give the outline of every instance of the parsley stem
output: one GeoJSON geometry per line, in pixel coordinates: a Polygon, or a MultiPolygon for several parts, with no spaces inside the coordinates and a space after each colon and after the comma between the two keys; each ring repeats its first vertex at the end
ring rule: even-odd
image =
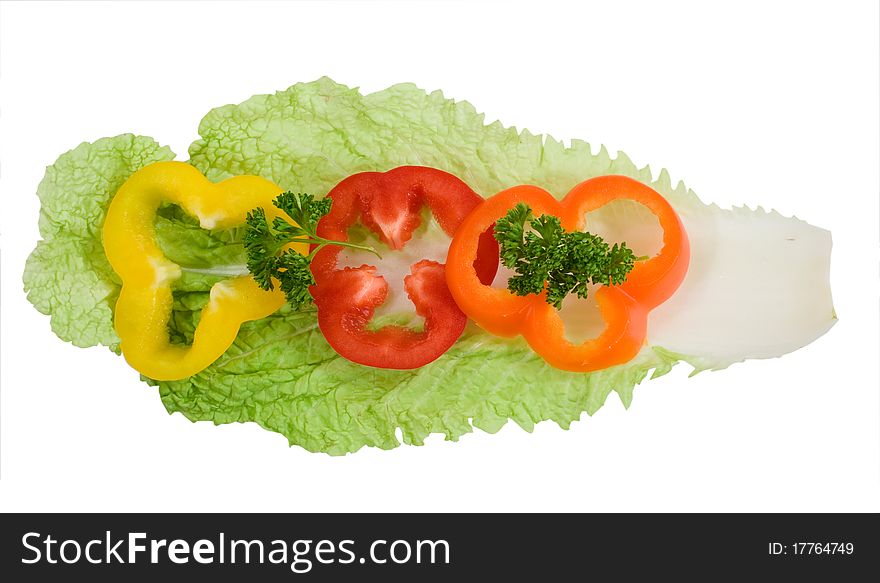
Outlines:
{"type": "Polygon", "coordinates": [[[308,255],[308,259],[310,260],[323,248],[328,245],[333,245],[366,251],[375,254],[380,260],[382,257],[379,252],[374,248],[369,246],[340,241],[330,240],[319,237],[313,237],[315,238],[301,239],[294,239],[295,241],[311,245],[313,244],[318,246],[308,255]]]}

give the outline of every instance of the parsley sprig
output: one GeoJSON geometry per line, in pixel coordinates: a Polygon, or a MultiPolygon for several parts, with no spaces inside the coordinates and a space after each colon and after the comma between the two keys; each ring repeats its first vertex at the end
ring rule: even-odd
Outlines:
{"type": "Polygon", "coordinates": [[[517,273],[508,279],[508,290],[517,295],[538,294],[547,289],[546,302],[560,310],[564,298],[572,292],[581,298],[587,298],[589,284],[618,285],[623,283],[634,266],[634,262],[648,257],[636,257],[624,242],[610,246],[599,236],[586,232],[565,232],[558,217],[545,215],[535,218],[530,207],[520,202],[495,224],[494,235],[500,246],[501,263],[517,273]]]}
{"type": "Polygon", "coordinates": [[[330,212],[332,200],[328,198],[316,200],[311,194],[284,192],[273,201],[273,205],[284,212],[294,223],[277,216],[270,224],[263,208],[259,207],[249,212],[246,219],[247,228],[244,237],[244,245],[247,255],[247,266],[254,279],[262,289],[269,291],[274,289],[273,278],[279,282],[279,287],[294,308],[298,309],[313,300],[308,287],[316,283],[310,269],[310,264],[316,253],[329,244],[368,251],[381,257],[374,247],[326,239],[317,235],[317,223],[330,212]],[[294,241],[317,246],[307,255],[303,255],[292,249],[282,250],[284,246],[294,241]]]}

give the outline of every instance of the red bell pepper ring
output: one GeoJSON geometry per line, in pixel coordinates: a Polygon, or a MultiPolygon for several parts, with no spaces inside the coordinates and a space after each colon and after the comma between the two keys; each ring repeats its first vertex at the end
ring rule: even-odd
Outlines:
{"type": "Polygon", "coordinates": [[[447,280],[453,296],[461,309],[480,326],[494,334],[508,337],[522,335],[533,349],[551,365],[564,370],[587,372],[628,362],[640,351],[647,334],[647,318],[650,311],[670,297],[678,288],[686,273],[690,255],[688,239],[680,219],[666,200],[650,187],[624,176],[602,176],[576,185],[561,202],[544,190],[535,186],[517,186],[501,192],[486,201],[463,222],[452,242],[447,259],[447,280]],[[629,199],[643,204],[656,216],[663,231],[663,246],[658,254],[649,260],[637,263],[624,284],[617,286],[602,286],[595,294],[606,328],[598,337],[576,345],[565,339],[563,322],[557,310],[547,304],[544,295],[517,296],[507,290],[491,287],[477,277],[472,267],[481,234],[518,203],[523,202],[530,206],[535,216],[549,214],[559,217],[563,228],[570,231],[585,229],[585,214],[615,199],[629,199]]]}
{"type": "MultiPolygon", "coordinates": [[[[430,363],[449,349],[463,332],[468,319],[455,302],[447,287],[444,264],[422,259],[411,266],[411,274],[404,278],[404,288],[425,322],[422,332],[392,324],[373,331],[366,328],[376,309],[387,297],[388,285],[383,276],[376,275],[376,266],[338,268],[337,263],[341,247],[330,245],[317,252],[310,266],[316,283],[310,290],[318,310],[318,324],[329,344],[342,356],[358,364],[389,369],[412,369],[430,363]]],[[[420,210],[426,206],[450,239],[461,223],[483,199],[458,178],[448,173],[428,167],[402,166],[384,173],[366,172],[350,176],[333,188],[327,196],[333,200],[331,211],[318,222],[317,232],[320,237],[347,242],[349,228],[359,222],[375,233],[393,250],[400,250],[406,245],[421,222],[420,210]]],[[[490,230],[477,235],[478,247],[475,251],[472,266],[478,281],[492,283],[498,264],[498,246],[490,230]]]]}

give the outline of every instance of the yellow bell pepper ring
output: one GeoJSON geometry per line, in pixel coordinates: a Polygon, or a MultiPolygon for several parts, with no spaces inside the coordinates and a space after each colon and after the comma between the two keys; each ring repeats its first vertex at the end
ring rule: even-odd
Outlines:
{"type": "MultiPolygon", "coordinates": [[[[167,258],[156,242],[154,224],[157,211],[162,203],[173,203],[198,219],[202,228],[209,229],[233,227],[244,223],[248,212],[256,207],[262,207],[270,221],[283,213],[271,203],[282,189],[264,178],[253,176],[237,176],[214,184],[188,163],[170,161],[151,164],[137,171],[125,182],[112,199],[103,227],[103,242],[105,253],[112,267],[123,282],[114,315],[114,325],[121,342],[122,353],[129,364],[147,377],[158,380],[174,380],[191,376],[207,367],[225,352],[233,342],[243,322],[268,317],[285,303],[284,294],[277,288],[273,291],[263,291],[249,275],[220,281],[211,288],[208,303],[203,309],[190,346],[170,343],[168,324],[172,311],[172,284],[182,273],[180,266],[167,258]]],[[[303,254],[309,253],[307,244],[293,243],[287,246],[303,254]]]]}

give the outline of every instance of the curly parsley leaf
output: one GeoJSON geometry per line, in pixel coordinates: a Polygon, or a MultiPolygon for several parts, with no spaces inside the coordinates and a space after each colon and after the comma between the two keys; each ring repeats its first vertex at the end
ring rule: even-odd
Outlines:
{"type": "Polygon", "coordinates": [[[546,288],[546,301],[559,310],[566,295],[573,293],[581,298],[587,298],[589,284],[621,285],[638,259],[624,242],[610,246],[599,236],[586,232],[565,232],[557,216],[545,215],[535,218],[529,206],[520,202],[495,224],[494,235],[500,246],[500,257],[503,265],[517,273],[508,280],[508,290],[517,295],[539,294],[546,288]]]}

